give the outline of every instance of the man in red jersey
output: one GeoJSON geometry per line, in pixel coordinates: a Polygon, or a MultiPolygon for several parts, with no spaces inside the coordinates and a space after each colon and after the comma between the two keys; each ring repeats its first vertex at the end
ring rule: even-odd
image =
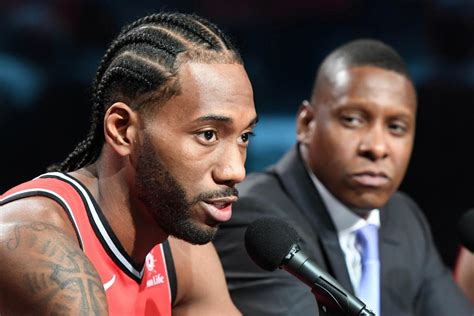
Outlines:
{"type": "Polygon", "coordinates": [[[230,220],[231,204],[237,200],[238,192],[233,186],[244,179],[247,144],[256,120],[252,89],[238,52],[215,25],[195,15],[175,14],[155,14],[141,19],[124,28],[108,49],[99,67],[94,87],[94,102],[91,127],[88,135],[63,162],[52,167],[50,172],[7,191],[0,198],[0,314],[60,314],[171,315],[231,315],[239,313],[228,296],[221,265],[211,242],[219,223],[230,220]]]}

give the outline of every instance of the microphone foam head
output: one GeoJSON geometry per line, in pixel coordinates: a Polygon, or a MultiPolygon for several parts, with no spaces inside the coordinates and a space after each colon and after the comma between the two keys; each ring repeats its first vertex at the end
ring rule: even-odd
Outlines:
{"type": "Polygon", "coordinates": [[[462,215],[458,223],[458,231],[460,239],[463,245],[464,246],[472,252],[474,252],[474,209],[472,209],[468,211],[463,215],[462,215]]]}
{"type": "Polygon", "coordinates": [[[252,222],[248,227],[245,234],[245,245],[247,252],[254,262],[263,269],[268,271],[272,271],[279,267],[285,257],[290,251],[293,245],[298,243],[299,237],[295,229],[283,220],[275,217],[265,217],[252,222]]]}

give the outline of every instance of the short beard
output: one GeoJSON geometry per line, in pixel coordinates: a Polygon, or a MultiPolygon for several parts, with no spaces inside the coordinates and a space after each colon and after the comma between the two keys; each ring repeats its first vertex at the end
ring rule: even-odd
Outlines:
{"type": "Polygon", "coordinates": [[[205,244],[213,240],[217,232],[217,227],[201,227],[193,221],[191,211],[192,206],[207,198],[238,195],[236,188],[229,188],[223,191],[202,193],[188,202],[184,188],[178,182],[168,171],[159,158],[149,136],[145,133],[142,149],[138,158],[138,163],[136,175],[137,192],[138,197],[151,212],[153,217],[163,231],[167,234],[194,244],[205,244]]]}

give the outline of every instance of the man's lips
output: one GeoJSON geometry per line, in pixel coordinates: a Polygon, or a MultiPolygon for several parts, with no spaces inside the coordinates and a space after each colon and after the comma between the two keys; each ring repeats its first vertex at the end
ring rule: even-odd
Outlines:
{"type": "Polygon", "coordinates": [[[217,222],[224,222],[230,220],[232,213],[232,204],[239,199],[235,196],[230,196],[232,197],[218,198],[214,199],[210,199],[203,201],[204,206],[207,213],[209,215],[217,222]]]}
{"type": "Polygon", "coordinates": [[[390,178],[385,172],[381,171],[363,171],[361,172],[354,173],[353,172],[352,177],[358,184],[363,186],[377,188],[377,187],[381,187],[386,185],[390,182],[390,178]]]}
{"type": "Polygon", "coordinates": [[[215,207],[219,208],[223,208],[237,201],[238,199],[238,197],[234,196],[230,196],[228,197],[224,197],[212,199],[208,199],[204,201],[205,203],[214,205],[215,207]]]}

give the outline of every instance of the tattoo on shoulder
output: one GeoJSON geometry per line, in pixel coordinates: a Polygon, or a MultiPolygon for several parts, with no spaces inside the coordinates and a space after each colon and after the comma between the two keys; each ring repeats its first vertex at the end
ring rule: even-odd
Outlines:
{"type": "MultiPolygon", "coordinates": [[[[23,292],[35,308],[39,308],[50,315],[101,315],[106,313],[107,307],[105,294],[102,283],[94,268],[82,251],[66,234],[54,226],[39,222],[17,224],[7,230],[7,234],[0,239],[0,251],[9,256],[16,258],[14,271],[16,280],[16,286],[20,286],[23,292]]],[[[1,266],[0,273],[3,273],[1,266]]]]}

